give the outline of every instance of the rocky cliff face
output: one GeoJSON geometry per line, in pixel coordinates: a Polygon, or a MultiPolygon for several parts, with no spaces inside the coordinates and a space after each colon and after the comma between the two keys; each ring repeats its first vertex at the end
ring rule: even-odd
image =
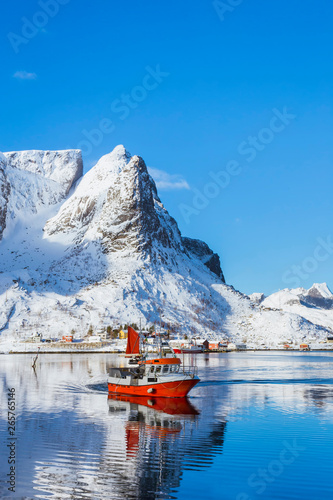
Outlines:
{"type": "Polygon", "coordinates": [[[206,266],[206,267],[220,278],[224,284],[225,282],[224,276],[221,268],[220,259],[218,255],[211,250],[207,244],[199,240],[183,237],[182,240],[184,246],[190,254],[195,256],[201,260],[206,266]]]}
{"type": "Polygon", "coordinates": [[[2,238],[3,232],[5,228],[6,224],[7,209],[10,192],[10,186],[7,180],[5,172],[6,167],[7,163],[4,155],[0,154],[0,241],[2,238]]]}

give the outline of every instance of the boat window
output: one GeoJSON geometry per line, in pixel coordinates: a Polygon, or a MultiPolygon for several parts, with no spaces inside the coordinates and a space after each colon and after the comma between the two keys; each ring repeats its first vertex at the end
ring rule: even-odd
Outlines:
{"type": "Polygon", "coordinates": [[[150,373],[153,373],[155,371],[155,367],[153,366],[151,366],[150,369],[150,373]]]}
{"type": "Polygon", "coordinates": [[[168,365],[164,365],[163,368],[163,373],[168,373],[169,371],[169,366],[168,365]]]}
{"type": "Polygon", "coordinates": [[[175,372],[179,372],[179,365],[175,365],[175,372]]]}
{"type": "Polygon", "coordinates": [[[161,371],[161,366],[156,366],[156,373],[160,373],[161,371]]]}

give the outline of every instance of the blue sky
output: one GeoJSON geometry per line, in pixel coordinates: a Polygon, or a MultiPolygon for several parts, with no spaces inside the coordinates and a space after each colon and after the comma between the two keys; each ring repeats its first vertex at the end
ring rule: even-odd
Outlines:
{"type": "Polygon", "coordinates": [[[178,222],[183,235],[204,240],[220,255],[227,282],[246,293],[261,291],[267,294],[286,287],[301,286],[308,288],[314,282],[326,281],[332,290],[333,239],[332,220],[333,211],[332,70],[332,28],[333,6],[329,1],[283,0],[268,2],[264,0],[188,1],[163,1],[49,0],[15,0],[2,6],[2,73],[0,150],[83,148],[86,171],[102,156],[121,143],[132,153],[142,156],[159,181],[162,201],[178,222]]]}

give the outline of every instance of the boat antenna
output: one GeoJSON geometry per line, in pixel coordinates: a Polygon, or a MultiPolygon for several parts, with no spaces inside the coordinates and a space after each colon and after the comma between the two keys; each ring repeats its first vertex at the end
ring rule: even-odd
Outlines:
{"type": "Polygon", "coordinates": [[[162,340],[161,334],[162,336],[161,327],[161,309],[159,310],[160,322],[160,326],[159,341],[160,357],[163,357],[162,340]]]}
{"type": "Polygon", "coordinates": [[[139,333],[141,344],[140,353],[142,357],[144,354],[144,345],[142,335],[141,322],[141,318],[140,316],[139,323],[139,333]]]}

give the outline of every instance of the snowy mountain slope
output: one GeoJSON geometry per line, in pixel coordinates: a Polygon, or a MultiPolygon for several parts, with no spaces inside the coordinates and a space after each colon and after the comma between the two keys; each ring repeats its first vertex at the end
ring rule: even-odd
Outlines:
{"type": "Polygon", "coordinates": [[[82,176],[83,168],[82,155],[80,150],[48,151],[42,151],[30,150],[32,151],[12,152],[3,153],[11,167],[54,181],[62,187],[64,195],[68,193],[73,184],[82,176]]]}
{"type": "Polygon", "coordinates": [[[83,177],[78,180],[82,167],[81,156],[77,151],[56,153],[44,152],[7,153],[1,178],[9,187],[9,196],[2,196],[6,228],[0,246],[0,338],[27,337],[37,330],[42,331],[45,337],[60,337],[74,329],[78,336],[85,335],[91,323],[95,329],[109,325],[114,326],[127,322],[141,322],[145,325],[161,320],[184,334],[216,335],[259,345],[264,342],[273,346],[287,337],[298,341],[308,337],[326,338],[328,330],[304,318],[300,312],[273,311],[237,291],[225,284],[219,258],[204,242],[182,237],[176,222],[169,214],[159,199],[154,181],[148,173],[145,163],[139,156],[130,156],[123,146],[119,146],[106,155],[83,177]]]}
{"type": "Polygon", "coordinates": [[[17,221],[28,218],[33,214],[39,214],[47,207],[58,203],[66,197],[70,189],[82,174],[83,166],[81,152],[77,150],[56,152],[50,151],[28,151],[4,153],[0,159],[0,185],[1,189],[0,206],[0,223],[2,228],[8,232],[15,232],[17,221]],[[1,206],[6,207],[6,211],[2,208],[1,206]]]}

